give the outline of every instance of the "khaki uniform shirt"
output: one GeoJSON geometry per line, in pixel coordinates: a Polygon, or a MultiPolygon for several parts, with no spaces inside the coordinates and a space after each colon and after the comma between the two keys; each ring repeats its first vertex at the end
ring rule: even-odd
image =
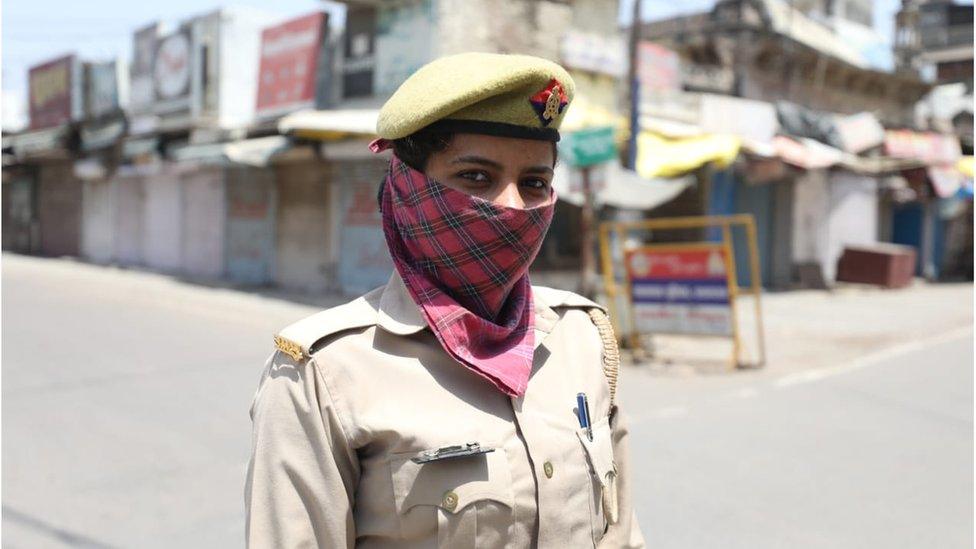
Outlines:
{"type": "Polygon", "coordinates": [[[621,413],[611,413],[610,386],[602,366],[604,344],[587,310],[599,306],[571,293],[535,286],[536,350],[532,374],[525,395],[512,399],[451,358],[436,340],[396,273],[387,285],[347,304],[313,315],[285,329],[276,339],[279,349],[270,359],[252,404],[253,448],[246,479],[247,540],[250,547],[469,548],[525,548],[644,547],[632,506],[628,435],[621,413]],[[411,460],[423,451],[475,442],[494,451],[474,456],[417,463],[411,460]],[[575,411],[578,392],[587,393],[593,426],[593,442],[580,427],[575,411]]]}

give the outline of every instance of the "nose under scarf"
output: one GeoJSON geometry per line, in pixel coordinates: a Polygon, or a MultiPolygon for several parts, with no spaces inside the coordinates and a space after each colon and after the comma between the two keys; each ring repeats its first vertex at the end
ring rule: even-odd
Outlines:
{"type": "Polygon", "coordinates": [[[381,210],[385,237],[396,269],[442,347],[456,360],[512,397],[524,394],[531,371],[534,352],[534,307],[528,269],[538,252],[552,219],[555,201],[554,192],[545,205],[529,209],[503,207],[443,185],[407,165],[394,155],[382,189],[381,210]]]}

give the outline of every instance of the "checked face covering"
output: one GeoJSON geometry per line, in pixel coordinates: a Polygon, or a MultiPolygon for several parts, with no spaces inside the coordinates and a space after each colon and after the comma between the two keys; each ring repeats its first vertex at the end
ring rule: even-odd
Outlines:
{"type": "Polygon", "coordinates": [[[552,218],[555,200],[554,193],[545,205],[530,209],[504,207],[446,186],[409,167],[393,155],[382,193],[381,208],[385,237],[396,268],[435,336],[448,354],[507,394],[517,396],[524,394],[531,371],[534,349],[534,305],[527,271],[539,250],[552,218]]]}

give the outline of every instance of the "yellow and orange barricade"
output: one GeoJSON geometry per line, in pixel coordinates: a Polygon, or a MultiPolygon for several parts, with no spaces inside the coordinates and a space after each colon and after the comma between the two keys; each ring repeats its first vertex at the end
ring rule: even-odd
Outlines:
{"type": "Polygon", "coordinates": [[[732,344],[731,366],[762,366],[765,362],[765,347],[762,321],[760,269],[755,224],[751,215],[741,215],[663,218],[626,222],[605,222],[600,225],[599,236],[604,284],[614,328],[634,348],[641,348],[641,335],[681,335],[730,337],[732,344]],[[626,237],[636,231],[660,231],[712,227],[721,228],[721,242],[648,243],[634,248],[622,249],[626,237]],[[754,363],[743,361],[737,299],[741,296],[752,296],[754,300],[758,356],[754,363]],[[735,227],[744,228],[749,256],[750,287],[742,288],[738,285],[732,232],[735,227]],[[624,317],[628,328],[625,335],[622,330],[624,317]],[[625,311],[620,311],[619,301],[625,302],[625,311]],[[623,277],[617,277],[622,268],[623,277]]]}

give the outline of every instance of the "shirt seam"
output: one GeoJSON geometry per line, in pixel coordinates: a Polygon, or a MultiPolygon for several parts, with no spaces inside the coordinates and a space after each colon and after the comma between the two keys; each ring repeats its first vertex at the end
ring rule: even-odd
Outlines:
{"type": "MultiPolygon", "coordinates": [[[[328,379],[320,368],[318,360],[314,357],[310,357],[309,362],[318,377],[322,380],[323,386],[334,406],[338,425],[345,443],[346,448],[352,451],[352,439],[347,429],[346,424],[351,423],[345,415],[341,399],[336,398],[336,392],[331,385],[328,379]]],[[[356,457],[353,452],[349,457],[356,457]]]]}

